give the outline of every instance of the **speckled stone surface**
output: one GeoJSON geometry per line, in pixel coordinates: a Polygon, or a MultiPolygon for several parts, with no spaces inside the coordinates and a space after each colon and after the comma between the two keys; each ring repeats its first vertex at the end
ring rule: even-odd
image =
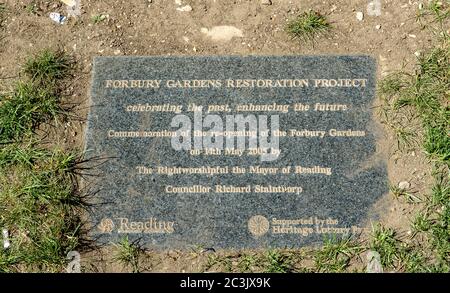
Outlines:
{"type": "Polygon", "coordinates": [[[375,97],[376,65],[372,58],[365,56],[283,56],[213,57],[99,57],[95,58],[91,94],[91,106],[86,134],[86,156],[109,158],[95,168],[99,176],[88,178],[90,186],[98,191],[92,200],[94,204],[91,212],[92,232],[100,243],[114,242],[128,234],[131,240],[139,238],[147,247],[160,249],[171,248],[186,248],[198,245],[216,248],[245,248],[298,247],[320,244],[329,232],[350,233],[359,231],[354,227],[363,227],[378,216],[373,210],[375,203],[388,191],[386,164],[376,153],[377,127],[373,121],[372,105],[375,97]],[[189,102],[199,105],[228,104],[232,110],[238,104],[307,104],[314,108],[315,103],[345,104],[350,108],[344,112],[294,112],[291,107],[288,113],[239,113],[244,114],[279,114],[281,130],[322,130],[328,133],[329,129],[366,131],[365,137],[332,137],[327,134],[324,138],[280,137],[281,156],[276,161],[262,162],[255,156],[192,156],[184,151],[176,151],[171,147],[170,138],[108,138],[109,131],[140,131],[177,130],[169,125],[175,113],[165,112],[126,112],[127,105],[171,103],[184,106],[182,114],[193,115],[185,111],[189,102]],[[106,80],[161,80],[164,85],[168,80],[285,79],[368,79],[366,88],[316,88],[312,86],[300,88],[166,88],[105,88],[106,80]],[[211,176],[202,174],[181,175],[139,174],[137,166],[152,168],[163,166],[173,167],[230,166],[292,167],[299,166],[308,167],[319,166],[331,168],[332,175],[310,174],[278,174],[271,175],[245,174],[223,174],[211,176]],[[189,186],[193,185],[211,186],[213,191],[216,185],[251,186],[252,193],[166,193],[166,186],[189,186]],[[255,193],[252,189],[256,186],[294,186],[303,188],[301,193],[255,193]],[[295,220],[282,226],[280,220],[295,220]]]}

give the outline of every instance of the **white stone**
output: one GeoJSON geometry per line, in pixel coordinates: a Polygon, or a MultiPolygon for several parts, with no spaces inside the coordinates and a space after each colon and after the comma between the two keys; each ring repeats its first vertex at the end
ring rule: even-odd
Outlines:
{"type": "Polygon", "coordinates": [[[410,188],[410,183],[406,181],[403,181],[399,183],[398,186],[400,189],[405,190],[410,188]]]}
{"type": "Polygon", "coordinates": [[[205,28],[201,28],[201,32],[208,36],[209,37],[214,41],[230,41],[232,38],[237,37],[243,37],[243,32],[239,29],[233,26],[216,26],[209,29],[205,28]]]}
{"type": "Polygon", "coordinates": [[[76,5],[76,1],[74,0],[62,0],[60,1],[69,6],[74,6],[76,5]]]}
{"type": "Polygon", "coordinates": [[[10,247],[9,234],[7,229],[2,229],[3,247],[4,249],[8,249],[10,247]]]}
{"type": "Polygon", "coordinates": [[[368,264],[367,262],[366,272],[369,273],[383,273],[383,268],[381,264],[381,257],[379,253],[375,251],[368,251],[366,257],[368,264]]]}
{"type": "Polygon", "coordinates": [[[177,10],[180,11],[185,12],[189,12],[193,10],[191,6],[190,5],[186,5],[182,7],[178,7],[177,10]]]}
{"type": "Polygon", "coordinates": [[[272,1],[270,0],[261,0],[261,4],[264,5],[272,5],[272,1]]]}
{"type": "Polygon", "coordinates": [[[358,21],[363,21],[364,17],[364,13],[362,12],[357,12],[356,15],[356,17],[358,21]]]}
{"type": "Polygon", "coordinates": [[[381,25],[377,25],[376,28],[377,30],[381,29],[381,25]]]}

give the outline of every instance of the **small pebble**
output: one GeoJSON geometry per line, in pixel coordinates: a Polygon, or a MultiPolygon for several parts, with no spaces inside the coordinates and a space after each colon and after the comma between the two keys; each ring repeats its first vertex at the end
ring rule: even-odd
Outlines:
{"type": "Polygon", "coordinates": [[[8,230],[6,229],[2,229],[3,246],[4,249],[8,249],[10,247],[9,234],[8,230]]]}
{"type": "Polygon", "coordinates": [[[381,29],[381,25],[377,25],[376,28],[377,30],[381,29]]]}
{"type": "Polygon", "coordinates": [[[356,15],[356,17],[358,21],[363,21],[364,17],[364,13],[362,12],[357,12],[356,15]]]}
{"type": "Polygon", "coordinates": [[[264,5],[272,5],[272,1],[270,0],[261,0],[261,4],[264,5]]]}
{"type": "Polygon", "coordinates": [[[191,6],[189,5],[185,5],[185,6],[177,8],[178,11],[187,12],[189,12],[193,10],[191,6]]]}
{"type": "Polygon", "coordinates": [[[405,190],[409,188],[410,188],[410,183],[406,181],[403,181],[399,183],[398,187],[403,190],[405,190]]]}

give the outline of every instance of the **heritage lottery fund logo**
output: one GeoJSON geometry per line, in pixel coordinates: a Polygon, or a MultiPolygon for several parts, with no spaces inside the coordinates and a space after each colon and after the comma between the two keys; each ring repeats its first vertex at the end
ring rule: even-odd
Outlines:
{"type": "Polygon", "coordinates": [[[269,230],[270,225],[269,222],[266,217],[259,215],[258,215],[251,217],[248,223],[248,228],[251,234],[258,237],[263,235],[267,233],[269,230]]]}
{"type": "Polygon", "coordinates": [[[254,215],[248,221],[248,231],[257,238],[265,235],[269,233],[273,235],[286,234],[295,234],[304,237],[310,236],[314,234],[335,234],[343,236],[347,236],[351,234],[359,234],[364,232],[368,232],[368,229],[355,226],[347,227],[339,225],[339,220],[331,218],[322,219],[318,217],[314,217],[294,219],[281,219],[273,218],[269,220],[265,216],[259,215],[254,215]]]}

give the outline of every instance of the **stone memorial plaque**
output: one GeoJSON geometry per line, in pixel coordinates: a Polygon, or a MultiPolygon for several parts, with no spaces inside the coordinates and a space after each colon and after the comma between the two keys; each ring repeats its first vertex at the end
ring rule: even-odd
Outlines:
{"type": "Polygon", "coordinates": [[[96,168],[100,175],[89,180],[97,190],[91,214],[94,233],[102,243],[114,242],[127,235],[132,239],[140,239],[149,248],[186,248],[197,245],[218,248],[241,248],[298,247],[321,244],[326,237],[360,234],[377,215],[375,205],[388,191],[386,165],[376,148],[378,128],[373,119],[373,105],[375,96],[376,64],[370,56],[290,56],[268,57],[264,56],[228,57],[97,57],[94,62],[90,110],[86,135],[86,157],[105,158],[96,168]]]}

